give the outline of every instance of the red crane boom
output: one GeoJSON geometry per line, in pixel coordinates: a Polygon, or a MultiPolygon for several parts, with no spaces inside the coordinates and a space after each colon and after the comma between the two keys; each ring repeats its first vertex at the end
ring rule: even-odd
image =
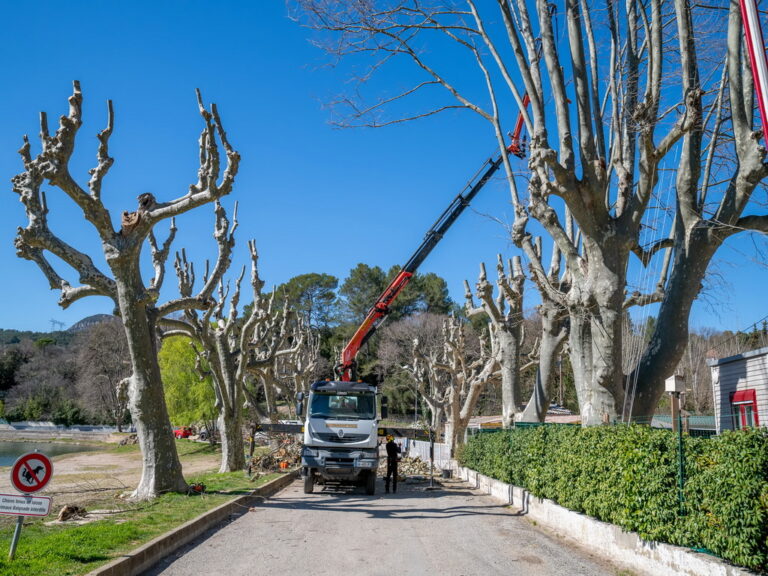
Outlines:
{"type": "MultiPolygon", "coordinates": [[[[348,381],[356,379],[356,357],[360,349],[373,334],[389,313],[391,304],[407,285],[420,265],[472,200],[503,163],[503,153],[496,157],[488,159],[459,194],[454,199],[429,230],[422,243],[401,270],[381,294],[368,312],[365,318],[342,352],[340,362],[336,368],[339,380],[348,381]]],[[[522,111],[517,118],[510,144],[505,150],[505,154],[512,154],[520,158],[525,157],[525,141],[520,139],[524,124],[522,111]]],[[[523,102],[525,108],[531,100],[526,92],[523,102]]]]}

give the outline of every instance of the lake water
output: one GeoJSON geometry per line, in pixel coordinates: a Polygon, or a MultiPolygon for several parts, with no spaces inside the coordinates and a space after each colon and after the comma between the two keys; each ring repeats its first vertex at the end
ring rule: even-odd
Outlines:
{"type": "Polygon", "coordinates": [[[51,458],[63,454],[78,452],[84,452],[96,450],[98,448],[91,446],[66,443],[17,442],[0,442],[0,466],[12,466],[19,457],[27,453],[38,451],[51,458]]]}

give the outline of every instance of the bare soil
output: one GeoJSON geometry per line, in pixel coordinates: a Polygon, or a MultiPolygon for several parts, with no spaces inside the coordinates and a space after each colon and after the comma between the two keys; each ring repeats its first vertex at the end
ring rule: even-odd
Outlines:
{"type": "MultiPolygon", "coordinates": [[[[52,458],[54,472],[50,483],[41,491],[34,495],[52,497],[51,516],[55,516],[64,505],[81,506],[89,510],[95,507],[109,507],[109,501],[120,501],[137,486],[141,476],[142,465],[140,452],[114,452],[111,444],[103,444],[103,450],[61,455],[52,458]]],[[[185,478],[195,473],[211,471],[218,469],[221,457],[215,454],[180,456],[185,478]]],[[[17,494],[10,482],[10,467],[0,467],[0,493],[17,494]]]]}

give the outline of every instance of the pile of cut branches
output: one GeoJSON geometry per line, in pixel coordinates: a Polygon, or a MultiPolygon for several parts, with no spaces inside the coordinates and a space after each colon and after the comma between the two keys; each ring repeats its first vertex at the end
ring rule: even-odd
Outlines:
{"type": "Polygon", "coordinates": [[[254,479],[263,474],[283,470],[289,470],[301,463],[301,441],[295,435],[289,434],[270,434],[270,448],[268,452],[263,452],[259,455],[252,458],[248,466],[248,472],[254,479]]]}

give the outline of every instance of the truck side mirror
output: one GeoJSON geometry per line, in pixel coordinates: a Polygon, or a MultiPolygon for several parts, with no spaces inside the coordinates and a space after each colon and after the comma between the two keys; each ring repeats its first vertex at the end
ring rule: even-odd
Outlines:
{"type": "Polygon", "coordinates": [[[388,399],[385,395],[381,399],[381,418],[384,419],[388,417],[388,399]]]}
{"type": "Polygon", "coordinates": [[[303,407],[304,393],[300,391],[297,395],[296,411],[296,415],[298,416],[302,416],[303,412],[303,407]]]}

